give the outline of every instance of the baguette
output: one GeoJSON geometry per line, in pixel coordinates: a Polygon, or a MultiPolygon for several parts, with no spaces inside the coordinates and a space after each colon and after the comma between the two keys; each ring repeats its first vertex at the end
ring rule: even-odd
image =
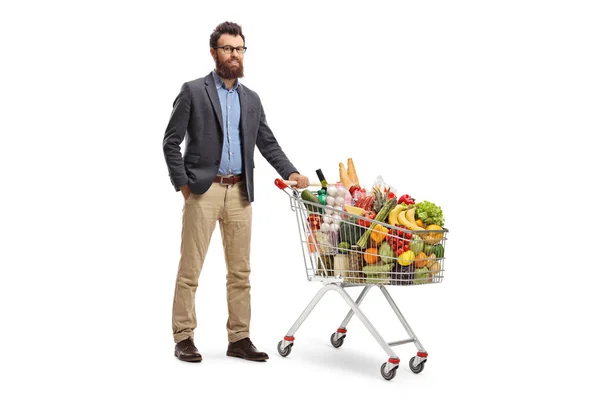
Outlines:
{"type": "Polygon", "coordinates": [[[339,170],[340,180],[343,186],[347,189],[351,187],[352,183],[350,179],[346,170],[346,168],[342,162],[340,162],[339,165],[339,170]]]}
{"type": "Polygon", "coordinates": [[[348,158],[348,168],[347,173],[349,178],[353,185],[359,185],[359,182],[355,168],[352,158],[348,158]]]}

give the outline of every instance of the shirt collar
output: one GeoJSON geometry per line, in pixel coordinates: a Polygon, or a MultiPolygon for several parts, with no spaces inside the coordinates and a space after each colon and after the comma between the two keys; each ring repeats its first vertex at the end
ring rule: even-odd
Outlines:
{"type": "MultiPolygon", "coordinates": [[[[226,87],[225,83],[223,81],[218,75],[214,69],[212,73],[217,89],[224,88],[225,90],[229,90],[226,87]]],[[[237,90],[239,85],[239,81],[240,80],[236,79],[234,84],[232,90],[237,90]]]]}

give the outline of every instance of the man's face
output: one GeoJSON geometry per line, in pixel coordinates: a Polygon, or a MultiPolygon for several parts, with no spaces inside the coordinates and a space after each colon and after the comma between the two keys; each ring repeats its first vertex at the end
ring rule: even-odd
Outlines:
{"type": "MultiPolygon", "coordinates": [[[[241,52],[233,51],[229,54],[225,53],[222,48],[214,49],[211,48],[210,51],[216,63],[216,71],[219,76],[224,79],[234,79],[243,77],[243,58],[244,54],[241,52]]],[[[217,43],[217,47],[228,46],[235,48],[244,46],[244,42],[241,36],[234,36],[227,34],[222,34],[217,43]]]]}

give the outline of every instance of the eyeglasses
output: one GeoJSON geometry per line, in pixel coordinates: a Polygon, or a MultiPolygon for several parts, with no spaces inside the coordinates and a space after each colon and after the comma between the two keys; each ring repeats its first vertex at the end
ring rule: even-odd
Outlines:
{"type": "Polygon", "coordinates": [[[242,54],[246,52],[247,48],[248,47],[235,47],[227,45],[226,46],[222,46],[214,47],[214,49],[222,49],[222,51],[226,54],[232,54],[233,50],[237,51],[238,54],[242,54]]]}

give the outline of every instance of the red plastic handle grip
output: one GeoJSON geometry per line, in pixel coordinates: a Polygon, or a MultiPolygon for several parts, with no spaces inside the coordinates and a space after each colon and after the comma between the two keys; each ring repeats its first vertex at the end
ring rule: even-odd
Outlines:
{"type": "Polygon", "coordinates": [[[283,190],[289,187],[295,186],[297,185],[297,181],[287,180],[283,180],[279,178],[275,179],[275,185],[279,188],[283,190]]]}
{"type": "Polygon", "coordinates": [[[274,180],[274,182],[276,186],[282,190],[286,189],[288,186],[282,179],[278,178],[274,180]]]}

